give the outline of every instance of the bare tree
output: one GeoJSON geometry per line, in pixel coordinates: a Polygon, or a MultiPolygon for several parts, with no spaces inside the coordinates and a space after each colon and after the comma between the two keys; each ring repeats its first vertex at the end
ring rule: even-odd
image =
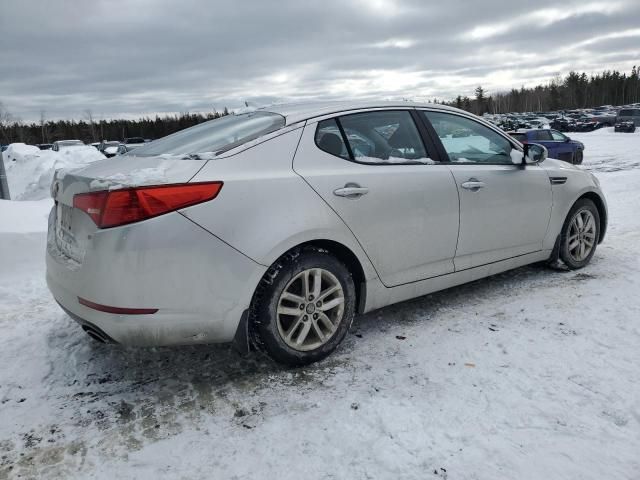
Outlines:
{"type": "Polygon", "coordinates": [[[84,111],[87,122],[88,123],[90,127],[91,137],[93,142],[96,142],[96,132],[95,125],[91,109],[88,109],[84,111]]]}
{"type": "Polygon", "coordinates": [[[49,143],[48,140],[48,135],[46,125],[46,110],[42,109],[40,111],[40,123],[42,139],[42,143],[49,143]]]}
{"type": "Polygon", "coordinates": [[[9,144],[9,138],[7,134],[7,130],[9,126],[13,119],[13,117],[0,100],[0,134],[1,132],[5,142],[9,144]]]}

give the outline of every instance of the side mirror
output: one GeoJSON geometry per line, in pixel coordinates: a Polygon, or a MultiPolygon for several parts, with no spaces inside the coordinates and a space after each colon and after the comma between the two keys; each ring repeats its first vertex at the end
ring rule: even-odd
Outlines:
{"type": "Polygon", "coordinates": [[[548,152],[547,148],[542,145],[533,143],[529,143],[524,145],[524,163],[531,164],[536,164],[541,162],[545,160],[548,156],[548,152]]]}

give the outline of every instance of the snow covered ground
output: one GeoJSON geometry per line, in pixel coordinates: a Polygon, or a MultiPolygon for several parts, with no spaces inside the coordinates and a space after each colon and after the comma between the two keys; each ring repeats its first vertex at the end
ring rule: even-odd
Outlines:
{"type": "Polygon", "coordinates": [[[90,340],[55,304],[45,287],[43,259],[47,202],[0,202],[0,478],[176,478],[497,479],[636,479],[640,478],[640,196],[640,134],[618,134],[605,130],[571,136],[586,143],[585,166],[597,174],[609,201],[610,228],[591,265],[578,272],[558,272],[539,266],[527,267],[380,310],[358,318],[341,349],[324,362],[297,370],[282,368],[255,354],[244,358],[225,345],[143,350],[101,345],[90,340]]]}

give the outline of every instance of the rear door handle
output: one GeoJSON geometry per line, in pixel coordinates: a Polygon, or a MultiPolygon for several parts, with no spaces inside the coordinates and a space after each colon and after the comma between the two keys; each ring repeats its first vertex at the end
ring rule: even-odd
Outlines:
{"type": "Polygon", "coordinates": [[[470,178],[469,180],[461,184],[462,188],[475,192],[482,188],[483,188],[487,185],[483,182],[479,181],[475,178],[470,178]]]}
{"type": "Polygon", "coordinates": [[[369,189],[366,187],[362,187],[355,183],[347,183],[344,187],[334,190],[334,195],[347,198],[354,199],[358,198],[368,193],[369,189]]]}

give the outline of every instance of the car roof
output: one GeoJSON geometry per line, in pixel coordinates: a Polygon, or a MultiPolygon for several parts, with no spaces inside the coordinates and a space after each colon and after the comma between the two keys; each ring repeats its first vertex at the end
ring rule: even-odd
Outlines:
{"type": "Polygon", "coordinates": [[[455,108],[437,104],[424,103],[404,101],[329,101],[325,102],[312,102],[281,104],[276,104],[259,108],[255,110],[270,112],[279,114],[285,117],[287,126],[289,125],[321,116],[353,110],[380,108],[408,108],[425,107],[447,111],[468,113],[455,108]]]}

